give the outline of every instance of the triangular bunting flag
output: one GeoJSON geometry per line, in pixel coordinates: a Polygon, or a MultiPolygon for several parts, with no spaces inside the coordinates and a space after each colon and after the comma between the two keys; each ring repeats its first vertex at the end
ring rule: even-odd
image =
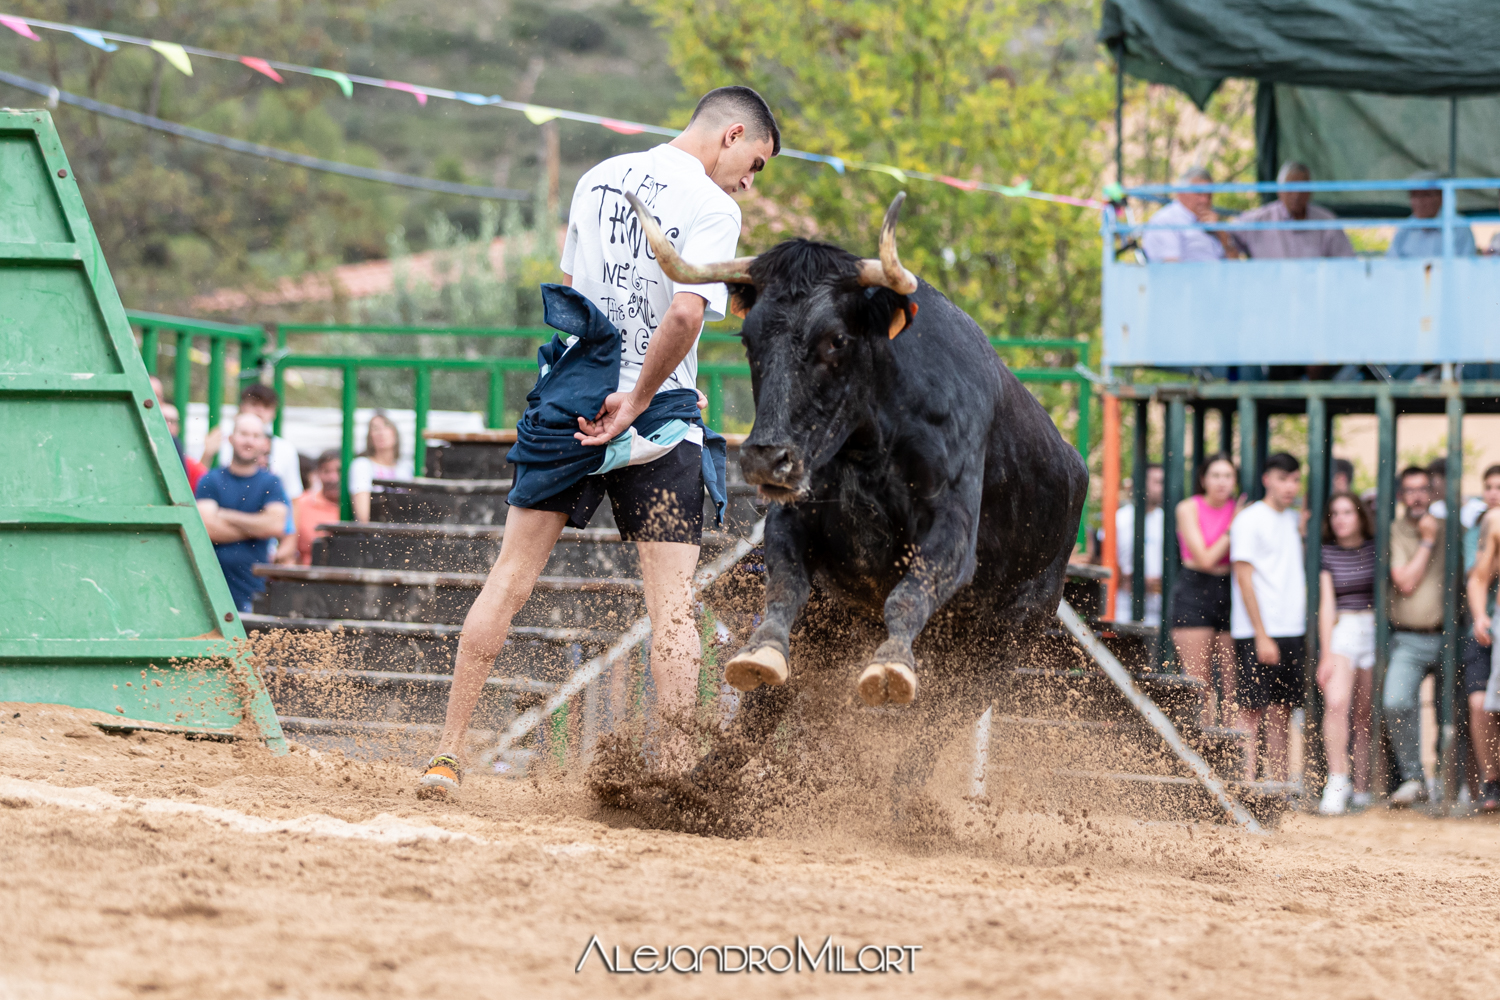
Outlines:
{"type": "Polygon", "coordinates": [[[353,91],[353,83],[346,74],[336,71],[321,69],[309,69],[310,74],[334,81],[346,98],[351,98],[353,91]]]}
{"type": "Polygon", "coordinates": [[[154,40],[149,43],[151,48],[163,56],[168,62],[185,75],[192,77],[193,69],[187,53],[181,44],[154,40]]]}
{"type": "Polygon", "coordinates": [[[283,79],[279,74],[266,60],[256,57],[240,57],[240,63],[259,72],[278,83],[284,83],[283,79]]]}
{"type": "Polygon", "coordinates": [[[39,37],[23,19],[10,15],[0,15],[0,25],[4,25],[13,31],[31,40],[40,41],[39,37]]]}

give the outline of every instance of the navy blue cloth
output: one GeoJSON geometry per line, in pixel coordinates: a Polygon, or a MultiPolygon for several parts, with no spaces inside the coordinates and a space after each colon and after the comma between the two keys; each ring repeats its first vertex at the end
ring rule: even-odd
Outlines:
{"type": "MultiPolygon", "coordinates": [[[[213,500],[222,508],[253,514],[261,512],[270,503],[289,504],[283,485],[277,476],[265,469],[259,469],[249,477],[237,476],[222,466],[209,470],[200,480],[195,492],[195,498],[213,500]]],[[[252,573],[252,566],[270,561],[271,539],[249,539],[230,543],[215,543],[214,549],[237,608],[242,612],[251,612],[253,597],[265,589],[264,581],[252,573]]]]}
{"type": "MultiPolygon", "coordinates": [[[[539,378],[527,397],[527,407],[517,426],[517,442],[506,457],[517,467],[508,504],[526,509],[559,493],[602,466],[605,453],[604,446],[585,446],[573,436],[579,430],[578,417],[594,420],[608,395],[619,385],[620,332],[588,298],[568,285],[542,284],[546,324],[577,340],[570,346],[558,334],[538,351],[539,378]]],[[[694,389],[676,389],[657,393],[648,409],[636,418],[632,426],[640,434],[648,436],[672,419],[703,425],[694,389]]],[[[716,519],[720,524],[727,496],[725,439],[704,425],[703,480],[716,506],[716,519]]]]}

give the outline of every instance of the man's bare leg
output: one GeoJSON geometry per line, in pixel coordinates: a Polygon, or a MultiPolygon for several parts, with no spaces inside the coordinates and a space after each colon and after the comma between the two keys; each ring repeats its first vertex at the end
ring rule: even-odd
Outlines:
{"type": "Polygon", "coordinates": [[[512,618],[528,599],[566,522],[568,514],[513,507],[508,510],[501,551],[480,593],[467,614],[461,634],[442,736],[437,753],[460,756],[469,723],[495,660],[504,646],[512,618]]]}
{"type": "Polygon", "coordinates": [[[1235,727],[1246,733],[1245,744],[1246,781],[1257,781],[1258,765],[1258,743],[1260,732],[1260,724],[1266,711],[1241,708],[1236,713],[1235,727]]]}
{"type": "MultiPolygon", "coordinates": [[[[657,695],[657,723],[689,716],[695,704],[701,659],[701,645],[690,582],[697,566],[700,549],[698,545],[670,542],[637,542],[648,611],[652,624],[651,668],[657,695]]],[[[691,763],[689,744],[684,733],[676,732],[667,724],[657,726],[664,770],[684,771],[691,763]]]]}
{"type": "Polygon", "coordinates": [[[1283,704],[1271,704],[1264,712],[1265,763],[1267,781],[1287,781],[1289,749],[1289,736],[1291,708],[1283,704]]]}

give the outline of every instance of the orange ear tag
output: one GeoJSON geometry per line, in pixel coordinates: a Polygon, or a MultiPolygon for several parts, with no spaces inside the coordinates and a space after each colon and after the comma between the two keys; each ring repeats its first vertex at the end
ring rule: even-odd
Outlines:
{"type": "Polygon", "coordinates": [[[887,338],[893,339],[907,327],[909,320],[914,321],[919,306],[914,302],[909,302],[906,308],[892,314],[887,338]]]}

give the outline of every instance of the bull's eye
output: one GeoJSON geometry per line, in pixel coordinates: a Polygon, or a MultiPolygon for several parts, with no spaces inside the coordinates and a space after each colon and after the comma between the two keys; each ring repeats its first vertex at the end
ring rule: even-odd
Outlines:
{"type": "Polygon", "coordinates": [[[834,331],[825,336],[822,342],[820,353],[821,359],[826,363],[832,363],[848,347],[851,338],[845,333],[841,331],[834,331]]]}

